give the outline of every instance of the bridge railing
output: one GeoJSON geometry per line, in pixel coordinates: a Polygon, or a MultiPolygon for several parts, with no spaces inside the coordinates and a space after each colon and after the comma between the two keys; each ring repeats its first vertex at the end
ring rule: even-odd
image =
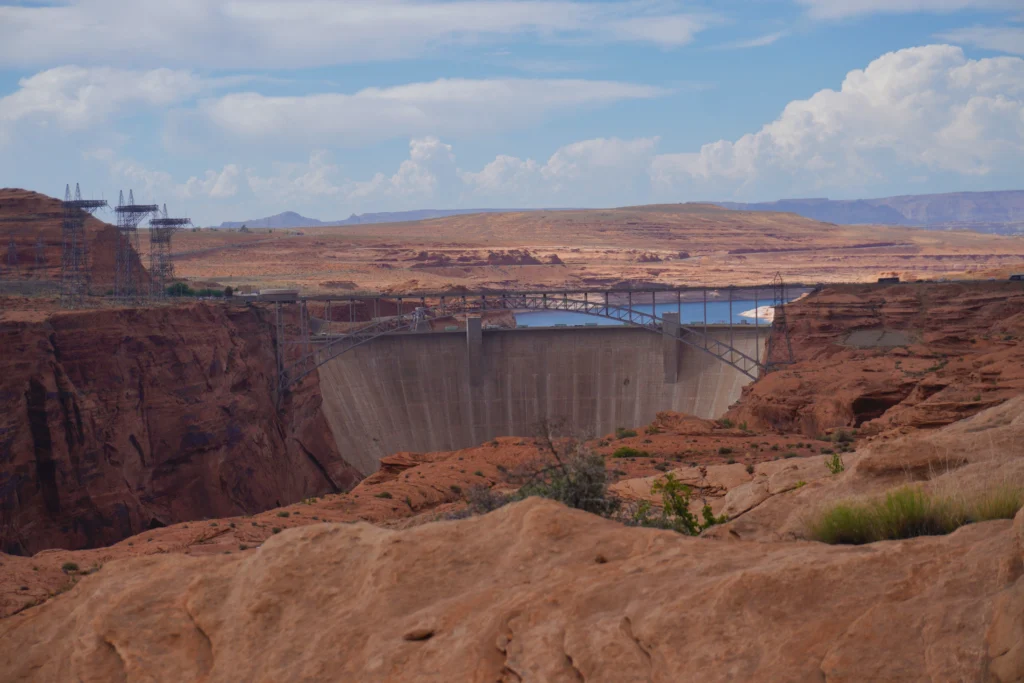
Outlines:
{"type": "MultiPolygon", "coordinates": [[[[735,345],[734,327],[747,327],[735,321],[734,303],[753,306],[755,336],[762,326],[762,301],[778,313],[789,299],[784,285],[778,277],[771,286],[744,288],[723,288],[729,296],[725,301],[720,295],[721,290],[689,288],[615,291],[509,292],[438,296],[428,303],[426,296],[312,297],[299,301],[299,338],[288,340],[282,320],[281,306],[286,304],[278,303],[278,360],[280,387],[283,391],[328,361],[382,336],[429,326],[430,322],[454,316],[478,314],[500,310],[516,312],[559,311],[602,318],[659,333],[664,333],[664,313],[671,312],[674,293],[676,313],[681,319],[684,306],[700,306],[702,320],[679,320],[675,340],[706,353],[753,379],[769,369],[759,351],[753,357],[735,345]],[[709,321],[708,307],[727,303],[727,319],[728,341],[719,338],[709,328],[720,321],[709,321]],[[354,302],[373,304],[370,319],[361,324],[356,321],[354,302]],[[347,303],[349,322],[336,321],[331,309],[333,302],[347,303]],[[324,302],[324,317],[311,317],[307,306],[310,301],[324,302]],[[750,292],[749,298],[736,298],[736,292],[750,292]],[[298,355],[288,353],[298,346],[298,355]],[[700,298],[694,298],[694,292],[701,292],[700,298]]],[[[767,324],[788,337],[788,330],[779,330],[777,316],[767,324]]],[[[761,349],[759,337],[754,348],[761,349]]]]}

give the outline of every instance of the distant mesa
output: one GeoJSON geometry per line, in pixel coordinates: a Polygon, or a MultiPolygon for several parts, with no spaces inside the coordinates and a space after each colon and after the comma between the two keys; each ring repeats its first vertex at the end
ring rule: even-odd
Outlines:
{"type": "Polygon", "coordinates": [[[933,229],[958,229],[997,234],[1024,234],[1024,190],[988,192],[964,192],[924,195],[910,195],[873,199],[835,200],[823,198],[790,199],[761,203],[718,202],[719,206],[736,210],[786,212],[829,223],[846,225],[865,224],[923,227],[933,229]]]}
{"type": "Polygon", "coordinates": [[[508,209],[495,208],[487,209],[416,210],[397,212],[366,213],[361,215],[353,214],[347,219],[332,221],[321,221],[317,219],[305,217],[298,213],[289,211],[268,217],[243,221],[230,221],[221,223],[220,228],[235,229],[245,226],[249,228],[278,228],[321,227],[418,221],[427,219],[478,213],[496,213],[549,210],[547,209],[508,209]]]}

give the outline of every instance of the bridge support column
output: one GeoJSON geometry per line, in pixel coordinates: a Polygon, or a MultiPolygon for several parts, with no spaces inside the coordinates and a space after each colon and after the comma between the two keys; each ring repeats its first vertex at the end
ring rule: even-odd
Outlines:
{"type": "Polygon", "coordinates": [[[480,386],[483,378],[482,374],[483,370],[482,365],[482,319],[478,316],[469,316],[466,321],[467,343],[467,356],[469,367],[470,386],[480,386]]]}
{"type": "Polygon", "coordinates": [[[678,378],[679,358],[679,346],[678,339],[680,326],[678,313],[666,313],[662,315],[664,381],[668,384],[675,384],[678,378]]]}

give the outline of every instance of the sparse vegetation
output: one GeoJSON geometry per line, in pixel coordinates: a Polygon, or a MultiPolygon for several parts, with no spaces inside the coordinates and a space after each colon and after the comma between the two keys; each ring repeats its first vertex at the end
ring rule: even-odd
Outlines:
{"type": "Polygon", "coordinates": [[[79,569],[79,565],[74,562],[66,562],[62,565],[61,569],[64,573],[77,572],[79,569]]]}
{"type": "Polygon", "coordinates": [[[622,521],[630,525],[669,529],[688,535],[695,536],[708,527],[726,521],[726,517],[715,517],[709,504],[704,505],[702,512],[703,521],[699,520],[689,509],[692,492],[690,487],[677,480],[671,473],[652,484],[651,494],[660,494],[662,498],[662,508],[659,516],[652,515],[652,507],[647,500],[640,503],[629,518],[622,521]]]}
{"type": "Polygon", "coordinates": [[[834,475],[842,472],[846,469],[842,457],[839,453],[835,453],[825,459],[825,464],[830,473],[834,475]]]}
{"type": "Polygon", "coordinates": [[[732,453],[732,448],[726,447],[720,447],[718,450],[718,454],[721,455],[728,455],[732,453]]]}
{"type": "Polygon", "coordinates": [[[724,428],[732,428],[734,425],[733,421],[727,418],[724,418],[717,421],[718,425],[724,428]]]}
{"type": "Polygon", "coordinates": [[[645,428],[645,433],[649,435],[656,435],[662,433],[662,429],[656,425],[652,424],[645,428]]]}
{"type": "Polygon", "coordinates": [[[393,495],[389,492],[385,491],[374,495],[376,498],[387,499],[392,499],[393,495]]]}
{"type": "Polygon", "coordinates": [[[1024,488],[1017,486],[1004,486],[969,497],[956,499],[935,495],[920,488],[908,486],[888,492],[883,500],[855,502],[841,502],[825,510],[809,529],[811,537],[822,542],[834,544],[862,544],[885,540],[896,540],[922,536],[947,534],[966,524],[991,520],[1012,518],[1024,504],[1024,488]]]}
{"type": "Polygon", "coordinates": [[[637,431],[620,427],[615,429],[615,435],[616,439],[623,439],[637,436],[637,431]]]}
{"type": "Polygon", "coordinates": [[[286,518],[290,517],[290,513],[287,511],[281,511],[277,513],[277,517],[282,518],[286,518]]]}
{"type": "Polygon", "coordinates": [[[647,457],[649,456],[648,452],[629,447],[624,446],[616,449],[612,455],[615,458],[628,458],[647,457]]]}
{"type": "Polygon", "coordinates": [[[457,495],[461,495],[462,491],[462,488],[458,485],[453,484],[449,486],[450,490],[457,495]]]}
{"type": "Polygon", "coordinates": [[[751,475],[753,475],[755,470],[755,468],[753,464],[748,463],[746,467],[746,472],[751,475]]]}
{"type": "Polygon", "coordinates": [[[794,452],[790,451],[783,454],[783,459],[788,459],[798,457],[798,454],[794,452]]]}
{"type": "Polygon", "coordinates": [[[273,527],[271,531],[272,531],[272,534],[278,534],[281,532],[281,528],[277,527],[273,527]]]}

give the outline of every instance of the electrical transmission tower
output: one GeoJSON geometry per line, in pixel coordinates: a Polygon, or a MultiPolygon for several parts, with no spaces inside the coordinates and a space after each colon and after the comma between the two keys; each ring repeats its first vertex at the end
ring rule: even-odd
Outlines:
{"type": "Polygon", "coordinates": [[[136,205],[131,189],[127,205],[124,200],[123,190],[119,196],[119,202],[116,208],[118,237],[116,257],[114,296],[124,300],[130,300],[140,297],[141,263],[139,259],[139,245],[138,224],[148,216],[158,211],[158,205],[136,205]]]}
{"type": "Polygon", "coordinates": [[[14,237],[11,236],[8,243],[7,262],[8,266],[13,270],[17,269],[18,265],[18,255],[16,242],[14,237]]]}
{"type": "MultiPolygon", "coordinates": [[[[63,308],[76,308],[81,306],[88,288],[88,261],[87,242],[84,227],[85,218],[101,207],[107,206],[107,202],[102,200],[82,200],[79,186],[77,182],[73,200],[68,184],[63,205],[61,274],[61,303],[63,308]]],[[[40,239],[37,243],[37,262],[41,260],[40,239]]]]}
{"type": "Polygon", "coordinates": [[[174,278],[174,269],[171,244],[173,233],[191,223],[190,218],[169,218],[165,203],[161,216],[150,220],[150,261],[151,295],[155,298],[160,298],[166,296],[166,288],[174,278]]]}

